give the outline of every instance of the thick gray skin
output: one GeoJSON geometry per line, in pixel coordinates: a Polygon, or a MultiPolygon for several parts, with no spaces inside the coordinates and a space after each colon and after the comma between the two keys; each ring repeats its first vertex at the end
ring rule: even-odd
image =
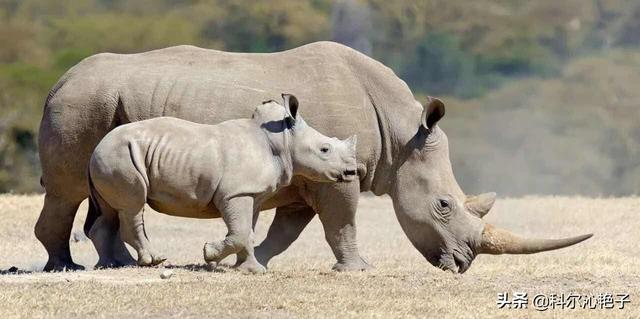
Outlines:
{"type": "MultiPolygon", "coordinates": [[[[444,114],[444,104],[431,101],[425,109],[416,100],[406,84],[384,65],[345,46],[329,42],[318,42],[283,52],[267,54],[228,53],[189,46],[180,46],[132,55],[100,54],[85,59],[66,73],[48,95],[40,128],[39,145],[46,195],[43,209],[35,229],[36,235],[48,251],[50,257],[44,270],[77,269],[71,258],[68,241],[77,206],[88,196],[86,169],[91,152],[101,138],[118,125],[165,115],[210,124],[249,116],[252,110],[248,106],[276,97],[282,92],[294,92],[305,107],[302,113],[309,124],[325,135],[343,137],[358,135],[357,155],[360,183],[326,185],[294,178],[291,186],[285,187],[263,205],[260,209],[278,208],[266,240],[255,249],[256,258],[264,265],[288,247],[317,213],[324,227],[326,238],[337,260],[334,270],[362,270],[370,267],[359,255],[356,239],[355,215],[360,191],[370,191],[377,195],[390,194],[398,219],[410,240],[427,259],[437,267],[464,272],[474,258],[483,233],[483,223],[480,218],[491,206],[494,196],[490,194],[467,200],[454,178],[449,160],[447,137],[436,124],[444,114]],[[449,207],[440,207],[443,198],[449,207]]],[[[121,253],[122,242],[114,244],[121,253]]],[[[122,260],[130,259],[123,251],[122,260]]],[[[485,247],[508,247],[485,244],[485,247]]],[[[500,249],[493,249],[491,253],[501,253],[500,249]]]]}
{"type": "Polygon", "coordinates": [[[230,120],[216,125],[204,125],[170,117],[155,118],[120,126],[109,133],[96,147],[89,164],[91,199],[101,213],[89,233],[101,257],[96,267],[110,267],[120,265],[115,257],[113,244],[119,228],[122,239],[136,249],[140,266],[156,265],[166,260],[151,244],[145,232],[142,208],[146,202],[156,211],[170,215],[197,218],[223,218],[228,228],[228,234],[224,240],[206,244],[204,250],[205,260],[214,266],[228,255],[241,252],[242,259],[237,268],[245,271],[257,273],[266,271],[254,258],[253,227],[262,203],[282,187],[289,185],[294,175],[318,182],[354,181],[356,176],[355,138],[344,141],[324,136],[305,124],[303,119],[297,115],[297,102],[295,97],[284,95],[286,108],[271,101],[257,107],[251,119],[230,120]]]}

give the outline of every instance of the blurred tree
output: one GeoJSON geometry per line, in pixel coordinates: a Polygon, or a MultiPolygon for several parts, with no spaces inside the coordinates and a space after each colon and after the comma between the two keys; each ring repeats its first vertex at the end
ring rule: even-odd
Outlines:
{"type": "Polygon", "coordinates": [[[410,86],[427,91],[437,95],[450,94],[466,97],[474,95],[476,75],[475,70],[476,66],[473,57],[461,49],[459,42],[455,37],[442,33],[429,33],[424,40],[419,42],[409,62],[405,64],[406,69],[402,73],[410,86]]]}
{"type": "Polygon", "coordinates": [[[624,19],[621,25],[619,35],[617,39],[617,43],[622,45],[629,46],[640,46],[640,3],[636,3],[632,9],[628,11],[628,15],[624,19]]]}
{"type": "Polygon", "coordinates": [[[0,63],[5,63],[26,62],[42,66],[46,63],[49,53],[48,48],[42,46],[38,40],[38,33],[42,31],[40,27],[27,20],[11,17],[0,9],[0,42],[2,45],[0,48],[0,63]]]}
{"type": "Polygon", "coordinates": [[[269,52],[283,50],[311,42],[328,38],[329,28],[328,14],[315,7],[311,2],[291,0],[277,0],[266,2],[257,2],[246,0],[239,1],[220,1],[219,5],[225,13],[224,19],[214,19],[207,22],[204,31],[204,36],[211,39],[221,39],[224,43],[226,49],[232,51],[261,52],[269,52]]]}
{"type": "Polygon", "coordinates": [[[83,16],[51,19],[49,31],[50,47],[54,50],[74,48],[93,53],[101,52],[130,53],[145,51],[174,45],[196,43],[198,38],[198,30],[190,22],[175,15],[149,16],[142,17],[125,14],[117,15],[110,13],[83,16]]]}
{"type": "Polygon", "coordinates": [[[331,20],[332,24],[332,39],[337,42],[344,44],[368,55],[372,55],[372,44],[370,38],[373,32],[373,25],[371,19],[371,12],[368,6],[355,0],[341,0],[334,3],[332,10],[331,20]]]}
{"type": "Polygon", "coordinates": [[[61,74],[57,72],[22,63],[0,65],[0,192],[13,191],[26,192],[39,191],[39,163],[37,159],[36,134],[44,98],[51,85],[61,74]]]}
{"type": "Polygon", "coordinates": [[[463,107],[449,107],[446,125],[450,133],[456,170],[466,187],[493,184],[515,195],[528,191],[543,192],[627,194],[640,191],[640,129],[637,125],[639,98],[636,92],[640,63],[638,59],[640,4],[637,0],[538,0],[413,1],[355,0],[276,0],[260,2],[245,0],[0,0],[0,167],[0,191],[39,191],[39,171],[35,144],[42,105],[49,89],[66,70],[88,55],[99,52],[138,52],[179,44],[187,44],[232,51],[270,52],[287,49],[318,40],[333,39],[366,53],[390,67],[409,84],[417,95],[430,94],[447,95],[463,99],[447,99],[463,107]],[[515,185],[495,173],[502,170],[510,172],[523,184],[515,185]]]}

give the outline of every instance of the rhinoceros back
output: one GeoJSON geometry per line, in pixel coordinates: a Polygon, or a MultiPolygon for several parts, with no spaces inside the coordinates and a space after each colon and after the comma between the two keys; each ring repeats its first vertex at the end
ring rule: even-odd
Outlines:
{"type": "Polygon", "coordinates": [[[40,132],[40,153],[43,170],[43,182],[48,193],[62,189],[67,192],[70,184],[79,198],[87,196],[86,167],[92,150],[106,133],[120,124],[162,116],[172,116],[200,123],[214,124],[231,119],[249,117],[257,104],[270,99],[279,100],[281,93],[294,93],[300,101],[300,111],[307,122],[323,134],[343,138],[357,133],[359,139],[358,158],[366,162],[380,145],[376,115],[369,102],[360,77],[355,75],[348,58],[359,53],[338,44],[321,42],[282,52],[265,54],[243,53],[231,53],[188,46],[179,46],[136,54],[99,54],[85,59],[65,74],[46,104],[40,132]]]}

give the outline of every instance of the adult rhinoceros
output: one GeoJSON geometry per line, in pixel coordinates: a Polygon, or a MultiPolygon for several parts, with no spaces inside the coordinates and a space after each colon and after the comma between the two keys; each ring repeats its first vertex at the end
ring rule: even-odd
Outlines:
{"type": "Polygon", "coordinates": [[[436,124],[445,114],[444,103],[432,98],[424,108],[415,99],[408,86],[384,65],[348,47],[329,42],[318,42],[283,52],[264,54],[222,52],[189,46],[179,46],[137,54],[99,54],[87,58],[69,70],[51,90],[46,101],[39,137],[39,149],[43,172],[42,183],[46,190],[44,206],[34,232],[50,256],[44,270],[77,269],[82,268],[72,261],[69,245],[71,227],[79,205],[88,195],[86,172],[91,152],[103,136],[120,124],[161,116],[172,116],[196,122],[212,124],[251,115],[253,105],[269,99],[276,99],[281,92],[293,92],[305,106],[303,114],[309,124],[324,134],[344,138],[356,134],[359,140],[357,149],[360,183],[328,185],[296,180],[266,203],[262,209],[278,208],[266,240],[256,248],[256,257],[265,266],[271,258],[284,251],[317,213],[325,229],[325,237],[337,260],[334,270],[363,270],[370,266],[359,256],[354,218],[360,192],[369,190],[377,195],[390,194],[398,220],[409,239],[431,264],[451,271],[464,272],[478,253],[532,253],[565,247],[587,239],[590,235],[558,240],[534,240],[521,238],[486,224],[481,218],[492,206],[496,194],[467,197],[457,184],[450,165],[447,136],[436,124]]]}

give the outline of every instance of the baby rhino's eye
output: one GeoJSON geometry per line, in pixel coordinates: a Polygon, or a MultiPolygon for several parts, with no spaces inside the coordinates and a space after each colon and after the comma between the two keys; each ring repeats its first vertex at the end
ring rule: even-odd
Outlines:
{"type": "Polygon", "coordinates": [[[325,143],[320,146],[320,152],[323,154],[329,154],[331,151],[331,147],[330,145],[325,143]]]}

